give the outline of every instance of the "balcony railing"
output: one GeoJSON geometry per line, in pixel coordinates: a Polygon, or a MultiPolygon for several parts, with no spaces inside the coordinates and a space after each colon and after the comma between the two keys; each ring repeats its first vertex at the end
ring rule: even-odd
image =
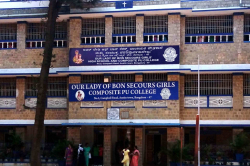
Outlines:
{"type": "Polygon", "coordinates": [[[220,43],[232,43],[233,41],[233,34],[231,33],[227,33],[229,34],[190,34],[186,35],[185,39],[185,43],[188,44],[203,44],[220,43]]]}
{"type": "Polygon", "coordinates": [[[155,43],[164,42],[168,42],[168,34],[166,33],[144,33],[144,38],[143,36],[144,43],[155,43]]]}
{"type": "Polygon", "coordinates": [[[114,34],[116,35],[113,35],[112,39],[112,43],[115,44],[125,44],[136,43],[136,34],[120,34],[122,35],[118,34],[114,34]]]}
{"type": "Polygon", "coordinates": [[[16,49],[17,47],[17,41],[15,40],[3,40],[1,41],[0,42],[0,49],[16,49]]]}
{"type": "Polygon", "coordinates": [[[105,35],[98,35],[94,36],[82,36],[81,39],[81,44],[84,45],[98,45],[105,44],[105,35]]]}
{"type": "MultiPolygon", "coordinates": [[[[26,48],[44,48],[45,46],[45,40],[26,40],[26,48]]],[[[54,42],[54,47],[56,48],[60,48],[67,47],[67,40],[65,39],[55,39],[54,42]]]]}

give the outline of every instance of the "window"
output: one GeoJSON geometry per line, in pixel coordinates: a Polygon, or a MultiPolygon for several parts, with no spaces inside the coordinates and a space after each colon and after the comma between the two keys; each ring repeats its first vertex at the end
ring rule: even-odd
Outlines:
{"type": "Polygon", "coordinates": [[[187,17],[186,20],[186,25],[185,31],[186,35],[185,40],[186,43],[216,43],[229,42],[233,42],[233,17],[231,16],[206,16],[204,17],[187,17]]]}
{"type": "Polygon", "coordinates": [[[161,15],[157,16],[145,16],[144,19],[144,42],[167,42],[168,40],[168,16],[166,15],[161,15]]]}
{"type": "MultiPolygon", "coordinates": [[[[29,23],[28,25],[27,32],[26,47],[29,48],[40,48],[45,47],[46,28],[46,24],[44,23],[29,23]]],[[[67,22],[57,22],[56,25],[55,30],[55,34],[54,47],[66,47],[67,45],[67,22]]]]}
{"type": "Polygon", "coordinates": [[[0,96],[3,97],[16,97],[16,78],[1,78],[0,81],[0,96]]]}
{"type": "MultiPolygon", "coordinates": [[[[231,74],[204,74],[200,75],[200,95],[232,95],[233,85],[232,87],[233,82],[232,78],[233,78],[231,74]]],[[[185,75],[185,95],[198,95],[198,75],[185,75]]]]}
{"type": "Polygon", "coordinates": [[[82,75],[81,78],[81,83],[103,83],[104,81],[104,75],[82,75]]]}
{"type": "Polygon", "coordinates": [[[136,41],[136,17],[114,17],[113,20],[113,43],[135,43],[136,41]]]}
{"type": "Polygon", "coordinates": [[[243,77],[243,81],[244,79],[243,84],[243,94],[246,95],[250,95],[250,74],[244,74],[243,77]]]}
{"type": "Polygon", "coordinates": [[[12,49],[17,48],[17,25],[15,24],[0,24],[0,49],[12,49]]]}
{"type": "Polygon", "coordinates": [[[37,97],[37,87],[39,82],[39,78],[37,77],[29,77],[31,78],[26,78],[26,89],[25,96],[32,97],[37,97]]]}
{"type": "Polygon", "coordinates": [[[149,82],[164,81],[168,81],[167,78],[167,73],[146,73],[148,74],[143,74],[143,81],[145,82],[149,82]]]}
{"type": "Polygon", "coordinates": [[[81,43],[84,44],[105,44],[105,18],[84,18],[82,21],[82,32],[81,43]]]}
{"type": "Polygon", "coordinates": [[[111,78],[111,81],[114,82],[135,82],[135,74],[113,74],[111,78]]]}
{"type": "Polygon", "coordinates": [[[249,42],[250,42],[250,14],[248,14],[244,16],[244,41],[249,42]]]}
{"type": "Polygon", "coordinates": [[[67,78],[65,77],[50,77],[49,80],[48,85],[47,96],[50,97],[66,97],[67,95],[67,78]]]}

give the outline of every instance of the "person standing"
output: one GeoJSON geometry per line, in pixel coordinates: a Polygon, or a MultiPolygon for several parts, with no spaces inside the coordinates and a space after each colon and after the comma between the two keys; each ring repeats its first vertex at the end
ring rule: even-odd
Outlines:
{"type": "Polygon", "coordinates": [[[69,144],[65,151],[66,166],[72,166],[73,164],[73,149],[70,144],[69,144]]]}
{"type": "Polygon", "coordinates": [[[132,154],[132,158],[130,166],[138,166],[139,156],[140,158],[140,153],[136,145],[134,148],[134,150],[132,154]]]}
{"type": "Polygon", "coordinates": [[[83,147],[84,152],[85,162],[86,166],[89,166],[89,162],[90,152],[91,148],[90,148],[88,143],[86,143],[84,149],[83,147]]]}
{"type": "Polygon", "coordinates": [[[130,153],[128,146],[127,148],[123,150],[124,156],[123,160],[120,162],[123,163],[123,166],[129,166],[130,160],[129,155],[129,151],[130,153]]]}
{"type": "Polygon", "coordinates": [[[79,144],[78,153],[78,164],[76,165],[81,166],[83,166],[85,163],[84,157],[84,153],[83,148],[81,144],[79,144]]]}

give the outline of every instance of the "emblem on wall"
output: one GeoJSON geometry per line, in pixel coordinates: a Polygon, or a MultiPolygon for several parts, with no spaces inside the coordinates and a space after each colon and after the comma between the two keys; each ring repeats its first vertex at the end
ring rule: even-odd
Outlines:
{"type": "Polygon", "coordinates": [[[108,108],[107,111],[107,119],[110,120],[119,120],[119,108],[108,108]]]}
{"type": "Polygon", "coordinates": [[[164,52],[163,56],[165,59],[165,61],[170,62],[174,62],[176,57],[177,57],[176,50],[172,47],[167,48],[164,52]]]}
{"type": "Polygon", "coordinates": [[[163,88],[161,91],[160,96],[161,94],[162,99],[169,99],[169,98],[171,95],[170,90],[167,88],[163,88]]]}
{"type": "Polygon", "coordinates": [[[75,95],[75,96],[78,101],[82,101],[84,99],[85,95],[83,91],[82,90],[78,90],[75,95]]]}

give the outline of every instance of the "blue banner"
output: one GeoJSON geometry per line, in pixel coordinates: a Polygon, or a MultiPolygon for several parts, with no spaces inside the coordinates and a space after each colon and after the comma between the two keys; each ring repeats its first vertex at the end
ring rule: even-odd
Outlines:
{"type": "Polygon", "coordinates": [[[69,54],[69,66],[92,66],[115,65],[143,65],[166,64],[179,64],[179,46],[146,46],[142,47],[114,47],[92,48],[71,48],[69,54]]]}
{"type": "Polygon", "coordinates": [[[89,83],[81,84],[69,84],[69,102],[86,101],[98,101],[121,100],[179,100],[178,91],[178,81],[170,81],[168,82],[144,82],[122,83],[97,83],[87,84],[89,83]]]}

